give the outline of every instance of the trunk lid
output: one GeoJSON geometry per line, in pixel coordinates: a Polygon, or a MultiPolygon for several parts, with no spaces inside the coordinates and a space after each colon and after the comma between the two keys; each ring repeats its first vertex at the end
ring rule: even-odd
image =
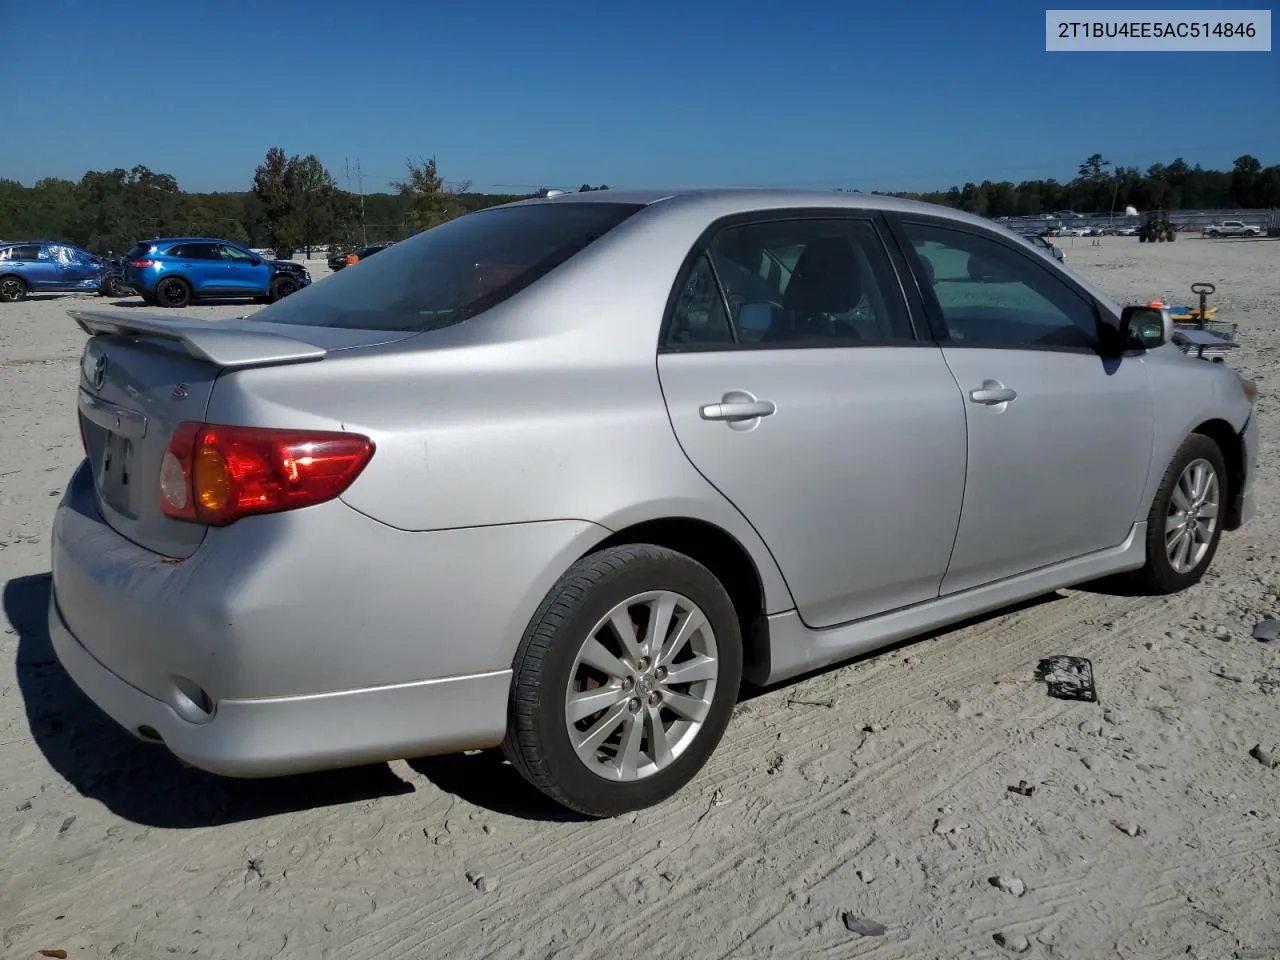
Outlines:
{"type": "Polygon", "coordinates": [[[125,538],[160,555],[183,559],[192,555],[204,539],[206,527],[166,516],[160,506],[159,473],[168,442],[179,422],[203,420],[218,376],[226,370],[323,360],[329,353],[378,345],[406,338],[409,333],[276,325],[244,319],[217,321],[93,311],[69,311],[71,317],[90,335],[82,357],[78,399],[79,420],[94,478],[97,507],[108,524],[125,538]]]}

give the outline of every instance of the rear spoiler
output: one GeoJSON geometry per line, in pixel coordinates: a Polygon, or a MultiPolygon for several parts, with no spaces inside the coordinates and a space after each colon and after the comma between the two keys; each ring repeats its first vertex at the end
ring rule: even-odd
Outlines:
{"type": "Polygon", "coordinates": [[[215,321],[132,315],[109,311],[71,310],[67,313],[90,336],[101,334],[136,335],[168,339],[180,343],[191,356],[223,368],[239,368],[323,360],[328,352],[324,348],[302,341],[272,333],[222,327],[215,321]]]}

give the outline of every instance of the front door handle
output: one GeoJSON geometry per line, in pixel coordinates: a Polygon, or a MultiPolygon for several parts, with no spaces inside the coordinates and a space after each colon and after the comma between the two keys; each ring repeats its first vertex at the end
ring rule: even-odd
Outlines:
{"type": "Polygon", "coordinates": [[[1017,392],[996,380],[986,379],[983,383],[982,388],[970,391],[970,398],[973,402],[988,405],[992,405],[1009,402],[1017,398],[1017,392]]]}
{"type": "Polygon", "coordinates": [[[705,405],[700,408],[700,414],[703,419],[735,422],[754,419],[771,415],[777,410],[775,404],[769,401],[752,400],[748,401],[722,402],[705,405]]]}

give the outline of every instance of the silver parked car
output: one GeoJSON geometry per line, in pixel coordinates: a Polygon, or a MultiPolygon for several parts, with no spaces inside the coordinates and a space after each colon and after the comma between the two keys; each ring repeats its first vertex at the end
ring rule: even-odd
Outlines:
{"type": "Polygon", "coordinates": [[[1168,316],[1146,307],[1121,308],[1002,227],[953,210],[872,195],[739,191],[575,193],[479,211],[430,230],[242,320],[213,322],[129,313],[72,312],[87,333],[78,403],[86,458],[68,485],[54,523],[51,631],[61,663],[89,696],[124,727],[203,769],[233,776],[263,776],[500,745],[522,775],[561,804],[603,817],[657,803],[683,787],[708,760],[725,730],[742,680],[768,685],[1036,594],[1127,570],[1156,595],[1197,583],[1223,534],[1250,518],[1257,443],[1252,384],[1226,365],[1189,358],[1173,342],[1168,316]]]}

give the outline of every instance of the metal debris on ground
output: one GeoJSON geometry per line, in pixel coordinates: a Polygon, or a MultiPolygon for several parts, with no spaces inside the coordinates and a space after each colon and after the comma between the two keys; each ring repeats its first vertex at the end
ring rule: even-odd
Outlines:
{"type": "Polygon", "coordinates": [[[843,917],[844,925],[849,932],[862,936],[880,937],[888,931],[886,927],[876,921],[865,918],[861,918],[850,912],[844,912],[843,917]]]}
{"type": "Polygon", "coordinates": [[[1040,660],[1036,670],[1036,679],[1043,682],[1047,685],[1049,695],[1058,699],[1098,703],[1093,670],[1091,661],[1085,658],[1065,655],[1056,655],[1040,660]]]}
{"type": "Polygon", "coordinates": [[[1265,748],[1260,744],[1256,744],[1249,752],[1250,756],[1269,769],[1274,769],[1280,765],[1280,760],[1277,759],[1272,752],[1265,748]]]}
{"type": "Polygon", "coordinates": [[[1034,794],[1036,787],[1024,780],[1020,780],[1017,785],[1009,785],[1007,789],[1010,792],[1018,794],[1025,797],[1030,797],[1034,794]]]}
{"type": "Polygon", "coordinates": [[[1262,642],[1269,642],[1280,639],[1280,620],[1269,618],[1265,618],[1257,623],[1253,630],[1253,637],[1262,642]]]}

